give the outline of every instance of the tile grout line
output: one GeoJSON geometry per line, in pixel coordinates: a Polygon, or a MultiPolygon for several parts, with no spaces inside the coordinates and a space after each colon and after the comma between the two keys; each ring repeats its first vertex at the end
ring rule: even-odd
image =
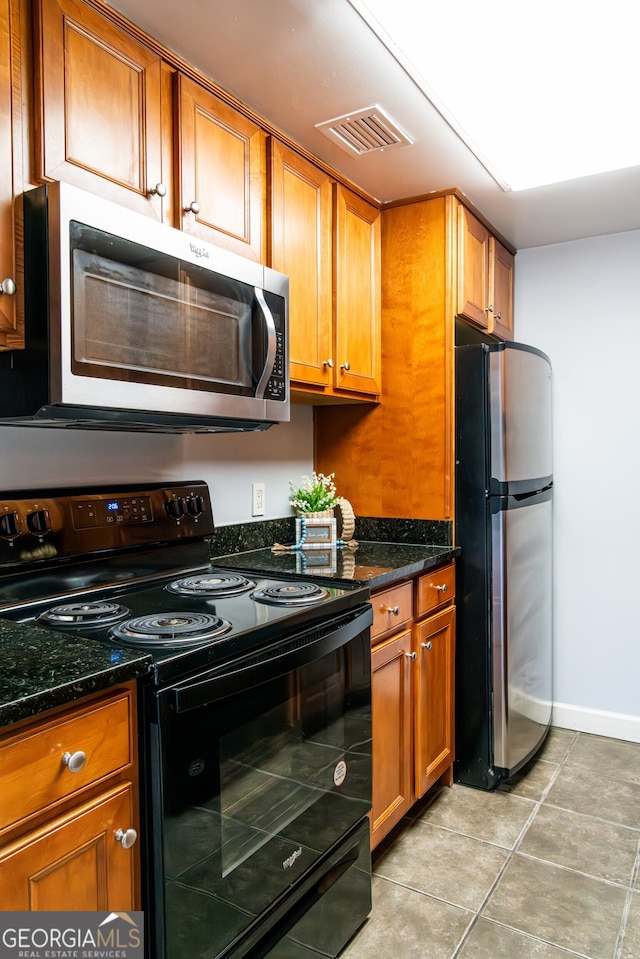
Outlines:
{"type": "Polygon", "coordinates": [[[626,930],[626,926],[633,898],[636,894],[634,890],[634,884],[638,875],[640,874],[640,842],[639,840],[634,867],[632,872],[622,916],[613,959],[623,959],[622,955],[622,951],[626,930]]]}

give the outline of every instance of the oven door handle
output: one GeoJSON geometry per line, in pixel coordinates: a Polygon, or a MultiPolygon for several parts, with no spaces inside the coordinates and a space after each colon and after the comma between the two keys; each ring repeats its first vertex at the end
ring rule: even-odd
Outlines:
{"type": "Polygon", "coordinates": [[[282,641],[248,654],[205,673],[169,687],[160,693],[164,706],[177,714],[210,704],[230,695],[248,692],[255,687],[316,660],[340,648],[362,633],[363,655],[370,655],[370,636],[369,629],[373,621],[372,609],[369,603],[350,616],[297,634],[282,641]]]}

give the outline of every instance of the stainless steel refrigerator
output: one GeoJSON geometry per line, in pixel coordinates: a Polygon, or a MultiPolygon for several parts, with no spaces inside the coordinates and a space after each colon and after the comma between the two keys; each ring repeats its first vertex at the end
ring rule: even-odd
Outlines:
{"type": "Polygon", "coordinates": [[[457,563],[456,734],[455,781],[490,790],[516,773],[537,753],[550,727],[552,691],[552,501],[551,366],[548,356],[536,349],[519,343],[481,343],[456,347],[456,544],[461,550],[457,563]]]}

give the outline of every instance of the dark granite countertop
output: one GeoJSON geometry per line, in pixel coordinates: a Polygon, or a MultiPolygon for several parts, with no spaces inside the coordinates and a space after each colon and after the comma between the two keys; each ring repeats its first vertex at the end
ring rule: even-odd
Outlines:
{"type": "Polygon", "coordinates": [[[0,618],[0,727],[34,716],[51,708],[72,702],[92,693],[106,689],[146,673],[152,657],[138,651],[110,648],[90,639],[53,632],[39,626],[18,624],[0,618]]]}
{"type": "Polygon", "coordinates": [[[298,550],[291,552],[273,552],[270,547],[211,557],[214,565],[272,576],[285,575],[304,575],[316,578],[324,577],[368,584],[372,591],[452,561],[459,551],[451,546],[389,543],[374,541],[358,542],[358,549],[340,547],[336,549],[298,550]]]}

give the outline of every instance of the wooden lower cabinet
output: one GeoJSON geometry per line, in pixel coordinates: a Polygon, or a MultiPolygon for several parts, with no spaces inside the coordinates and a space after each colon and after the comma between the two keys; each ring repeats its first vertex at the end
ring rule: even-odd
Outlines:
{"type": "Polygon", "coordinates": [[[413,798],[413,787],[410,764],[406,760],[412,749],[412,636],[410,629],[372,649],[372,726],[373,790],[371,839],[373,848],[403,816],[411,806],[413,798]]]}
{"type": "Polygon", "coordinates": [[[135,685],[131,683],[16,727],[9,727],[0,738],[0,782],[4,783],[0,799],[0,901],[3,909],[26,911],[58,910],[123,911],[140,909],[140,864],[137,837],[139,829],[135,719],[135,685]]]}
{"type": "Polygon", "coordinates": [[[416,687],[414,699],[415,717],[415,794],[418,799],[448,770],[452,768],[454,756],[454,690],[453,686],[455,647],[455,607],[451,606],[421,623],[414,625],[416,660],[416,687]]]}
{"type": "Polygon", "coordinates": [[[372,696],[373,786],[371,844],[373,849],[428,790],[439,780],[451,785],[454,754],[454,700],[455,622],[454,590],[451,585],[454,566],[451,564],[434,573],[426,574],[409,583],[373,595],[374,625],[372,632],[372,696]],[[395,633],[389,637],[389,626],[382,615],[379,611],[387,609],[402,621],[395,633]],[[431,601],[431,594],[437,598],[437,608],[428,616],[421,612],[431,601]],[[414,597],[414,620],[404,614],[408,590],[409,605],[414,597]]]}
{"type": "Polygon", "coordinates": [[[133,786],[126,782],[28,835],[0,852],[0,900],[4,910],[35,911],[70,910],[77,911],[127,911],[136,909],[135,887],[131,849],[125,849],[115,836],[119,829],[126,830],[134,819],[133,786]]]}

